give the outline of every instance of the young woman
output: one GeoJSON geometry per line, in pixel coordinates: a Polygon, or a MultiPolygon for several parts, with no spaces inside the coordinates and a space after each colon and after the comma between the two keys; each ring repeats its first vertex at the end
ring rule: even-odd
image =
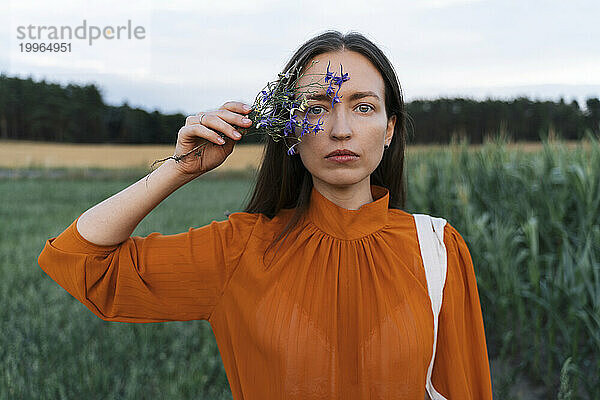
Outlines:
{"type": "MultiPolygon", "coordinates": [[[[283,70],[317,61],[310,69],[315,73],[325,73],[328,65],[341,66],[351,77],[339,87],[340,102],[334,104],[324,93],[319,93],[309,102],[309,117],[322,120],[322,132],[304,135],[291,156],[283,142],[268,141],[252,198],[244,211],[232,213],[227,219],[171,236],[155,232],[145,237],[129,237],[141,220],[173,191],[223,163],[239,139],[234,126],[249,127],[251,122],[244,119],[250,110],[240,102],[227,102],[220,109],[188,117],[178,134],[175,154],[185,154],[204,141],[210,141],[201,158],[185,157],[178,163],[171,159],[152,172],[147,183],[143,179],[82,213],[59,237],[48,239],[38,261],[43,270],[100,318],[107,321],[146,322],[205,319],[212,325],[234,399],[424,399],[429,395],[435,399],[491,399],[491,383],[482,316],[472,260],[463,238],[451,224],[444,225],[443,239],[447,254],[447,271],[435,345],[434,320],[414,216],[402,210],[405,200],[404,177],[405,117],[400,87],[392,66],[380,49],[361,34],[329,31],[303,43],[283,70]],[[435,362],[428,378],[428,368],[434,354],[435,362]],[[223,144],[218,133],[227,135],[223,144]]],[[[299,83],[306,84],[312,77],[306,74],[299,83]]]]}

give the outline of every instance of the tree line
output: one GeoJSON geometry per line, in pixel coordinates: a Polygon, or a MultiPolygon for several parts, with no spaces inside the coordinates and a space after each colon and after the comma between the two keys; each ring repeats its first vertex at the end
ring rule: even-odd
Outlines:
{"type": "MultiPolygon", "coordinates": [[[[156,110],[151,112],[125,104],[114,106],[105,104],[99,89],[96,85],[63,85],[8,76],[2,74],[0,78],[0,139],[24,140],[81,143],[148,144],[174,144],[178,130],[185,124],[185,114],[163,114],[156,110]]],[[[549,134],[568,140],[581,139],[588,130],[596,136],[600,135],[600,99],[588,97],[584,111],[575,100],[567,104],[562,98],[558,101],[533,101],[523,96],[510,100],[477,100],[461,98],[443,98],[432,100],[417,100],[406,103],[407,124],[409,133],[408,143],[431,144],[447,144],[455,137],[462,137],[474,144],[482,143],[485,137],[501,134],[513,141],[537,141],[549,134]]],[[[265,139],[257,134],[243,139],[247,143],[260,141],[265,139]]]]}

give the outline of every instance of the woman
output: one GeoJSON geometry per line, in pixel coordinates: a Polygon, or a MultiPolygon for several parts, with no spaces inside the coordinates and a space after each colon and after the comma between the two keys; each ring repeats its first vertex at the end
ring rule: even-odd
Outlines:
{"type": "MultiPolygon", "coordinates": [[[[405,117],[400,89],[393,67],[377,46],[358,33],[343,35],[334,31],[319,35],[301,46],[283,70],[317,61],[311,68],[314,73],[325,73],[327,66],[341,65],[351,78],[340,86],[338,104],[322,93],[309,102],[309,117],[323,121],[322,132],[305,135],[295,149],[298,155],[287,155],[285,143],[268,141],[253,196],[244,211],[231,214],[227,219],[171,236],[154,232],[146,237],[129,237],[142,218],[173,191],[221,164],[239,139],[234,126],[249,127],[252,123],[243,118],[251,110],[238,102],[226,102],[220,109],[188,117],[178,136],[175,154],[186,154],[201,142],[210,141],[200,158],[186,157],[177,162],[169,159],[150,175],[81,214],[62,234],[47,241],[38,262],[49,275],[99,317],[107,321],[142,322],[207,319],[212,326],[234,398],[261,399],[390,398],[425,399],[428,364],[435,353],[435,362],[430,379],[437,392],[428,389],[432,397],[451,399],[491,399],[491,384],[483,324],[473,264],[463,237],[449,224],[445,224],[443,240],[447,250],[447,272],[435,351],[432,310],[413,215],[402,210],[405,197],[403,171],[405,141],[405,117]]],[[[299,83],[304,84],[312,78],[305,74],[299,83]]]]}

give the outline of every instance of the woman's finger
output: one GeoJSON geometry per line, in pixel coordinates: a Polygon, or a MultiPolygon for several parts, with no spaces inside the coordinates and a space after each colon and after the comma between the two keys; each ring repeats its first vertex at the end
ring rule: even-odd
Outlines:
{"type": "Polygon", "coordinates": [[[231,101],[224,103],[221,109],[225,109],[236,113],[244,114],[248,114],[251,110],[251,106],[241,102],[231,101]]]}
{"type": "Polygon", "coordinates": [[[235,140],[241,139],[241,134],[234,129],[231,125],[223,120],[220,116],[213,113],[208,113],[210,114],[205,114],[202,120],[202,126],[209,128],[222,133],[235,140]]]}
{"type": "Polygon", "coordinates": [[[178,136],[185,137],[190,137],[194,136],[202,138],[210,141],[216,144],[221,145],[225,143],[225,140],[216,132],[210,129],[203,125],[197,124],[191,124],[193,125],[188,125],[181,128],[178,133],[178,136]]]}
{"type": "Polygon", "coordinates": [[[235,112],[225,109],[220,109],[216,111],[216,112],[219,117],[230,124],[235,125],[238,127],[246,128],[250,126],[252,121],[245,116],[246,115],[241,115],[235,112]]]}
{"type": "Polygon", "coordinates": [[[191,115],[186,118],[185,123],[186,126],[197,124],[200,124],[200,119],[202,115],[202,113],[197,114],[199,115],[191,115]]]}

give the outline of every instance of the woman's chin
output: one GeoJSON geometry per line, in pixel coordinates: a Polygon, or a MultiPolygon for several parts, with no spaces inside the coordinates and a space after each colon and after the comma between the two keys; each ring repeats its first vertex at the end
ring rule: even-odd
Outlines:
{"type": "Polygon", "coordinates": [[[329,185],[336,186],[348,186],[356,184],[364,180],[367,176],[356,174],[356,171],[351,172],[349,171],[338,171],[338,173],[330,174],[323,177],[318,177],[321,181],[329,185]]]}

